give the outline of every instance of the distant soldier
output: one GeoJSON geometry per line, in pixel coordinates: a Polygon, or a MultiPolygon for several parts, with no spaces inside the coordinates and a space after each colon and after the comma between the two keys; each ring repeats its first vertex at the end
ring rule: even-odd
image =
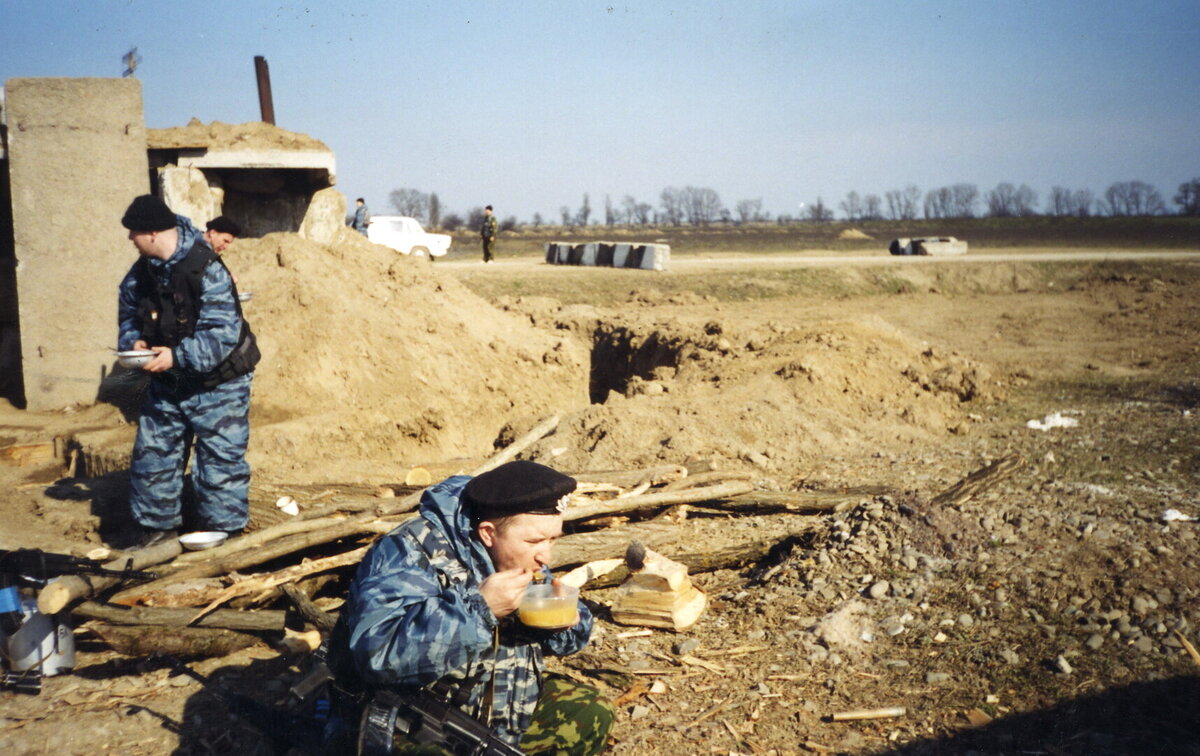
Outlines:
{"type": "Polygon", "coordinates": [[[485,214],[482,222],[480,231],[482,240],[483,252],[483,263],[489,263],[493,261],[493,246],[495,242],[497,233],[497,220],[493,213],[493,209],[491,205],[487,205],[485,209],[485,214]]]}
{"type": "Polygon", "coordinates": [[[360,197],[356,199],[356,208],[351,226],[362,235],[368,236],[368,226],[370,222],[369,212],[363,198],[360,197]]]}
{"type": "Polygon", "coordinates": [[[219,254],[223,253],[237,237],[242,235],[240,226],[224,215],[220,215],[210,220],[206,225],[206,230],[204,237],[213,251],[219,254]]]}

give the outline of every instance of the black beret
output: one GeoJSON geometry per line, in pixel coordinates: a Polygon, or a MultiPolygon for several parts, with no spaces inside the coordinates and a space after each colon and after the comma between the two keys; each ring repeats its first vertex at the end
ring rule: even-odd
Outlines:
{"type": "Polygon", "coordinates": [[[517,460],[502,465],[473,478],[464,489],[463,502],[468,515],[474,519],[479,520],[525,513],[542,514],[558,514],[565,508],[567,496],[576,488],[577,483],[575,479],[543,465],[531,461],[517,460]]]}
{"type": "Polygon", "coordinates": [[[136,197],[126,211],[121,221],[123,226],[132,231],[144,232],[165,230],[175,228],[177,224],[177,217],[160,198],[148,194],[136,197]]]}
{"type": "Polygon", "coordinates": [[[242,235],[240,226],[224,215],[219,215],[206,223],[206,229],[209,231],[215,231],[219,233],[228,233],[235,237],[239,237],[242,235]]]}

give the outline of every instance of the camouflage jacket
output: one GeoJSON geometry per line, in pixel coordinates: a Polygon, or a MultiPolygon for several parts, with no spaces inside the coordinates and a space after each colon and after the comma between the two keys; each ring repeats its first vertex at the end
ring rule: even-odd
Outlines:
{"type": "Polygon", "coordinates": [[[497,234],[498,222],[496,217],[493,213],[492,215],[485,215],[482,221],[480,231],[482,238],[486,238],[495,237],[497,234]]]}
{"type": "MultiPolygon", "coordinates": [[[[207,374],[217,367],[239,343],[242,325],[231,276],[223,265],[211,263],[205,268],[201,286],[202,291],[199,317],[192,335],[181,340],[173,354],[175,368],[197,374],[207,374]]],[[[143,338],[138,310],[141,293],[138,289],[137,267],[142,263],[140,259],[130,269],[120,284],[118,310],[118,350],[130,350],[136,340],[143,338]]],[[[184,259],[197,241],[202,241],[202,235],[186,216],[177,216],[179,240],[175,253],[168,259],[147,258],[148,269],[162,287],[170,286],[173,267],[184,259]]]]}
{"type": "Polygon", "coordinates": [[[418,518],[408,521],[377,542],[362,561],[352,582],[342,614],[346,621],[348,653],[364,686],[420,687],[439,681],[449,687],[448,696],[474,718],[489,723],[497,734],[515,745],[529,725],[542,688],[543,653],[562,655],[578,652],[588,641],[593,621],[589,609],[580,601],[580,623],[559,633],[530,633],[512,618],[497,620],[479,590],[480,583],[495,570],[489,554],[472,534],[469,522],[458,501],[469,476],[453,476],[424,492],[418,518]],[[489,688],[492,694],[490,711],[486,710],[489,688]]]}

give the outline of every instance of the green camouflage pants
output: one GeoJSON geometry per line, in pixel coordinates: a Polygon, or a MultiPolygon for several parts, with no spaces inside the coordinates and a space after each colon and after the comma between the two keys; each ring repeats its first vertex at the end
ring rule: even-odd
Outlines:
{"type": "MultiPolygon", "coordinates": [[[[545,680],[541,697],[533,714],[531,724],[519,744],[521,751],[538,756],[593,756],[604,751],[615,714],[610,702],[603,698],[595,688],[576,683],[560,675],[548,675],[545,680]]],[[[401,744],[398,737],[392,753],[405,756],[454,756],[448,750],[436,745],[401,744]]]]}

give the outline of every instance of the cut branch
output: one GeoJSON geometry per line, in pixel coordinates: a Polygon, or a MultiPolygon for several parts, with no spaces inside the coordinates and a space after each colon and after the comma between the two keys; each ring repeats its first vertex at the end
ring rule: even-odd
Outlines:
{"type": "MultiPolygon", "coordinates": [[[[78,599],[93,596],[120,583],[121,578],[98,576],[66,575],[51,581],[43,587],[38,596],[38,607],[40,612],[47,615],[56,614],[78,599]]],[[[104,568],[112,570],[125,570],[128,563],[130,569],[141,570],[167,562],[181,554],[182,548],[177,539],[171,539],[149,548],[133,551],[119,558],[104,564],[104,568]]]]}
{"type": "Polygon", "coordinates": [[[724,499],[751,491],[752,487],[750,483],[743,481],[735,481],[716,485],[675,492],[657,493],[646,494],[569,508],[563,513],[564,521],[571,521],[607,515],[655,509],[678,504],[724,499]]]}
{"type": "MultiPolygon", "coordinates": [[[[87,601],[73,608],[72,614],[102,620],[111,624],[177,627],[188,627],[196,612],[190,608],[126,607],[87,601]]],[[[230,610],[218,610],[194,623],[198,627],[218,628],[262,632],[283,631],[286,613],[281,610],[257,610],[249,612],[230,610]]]]}

